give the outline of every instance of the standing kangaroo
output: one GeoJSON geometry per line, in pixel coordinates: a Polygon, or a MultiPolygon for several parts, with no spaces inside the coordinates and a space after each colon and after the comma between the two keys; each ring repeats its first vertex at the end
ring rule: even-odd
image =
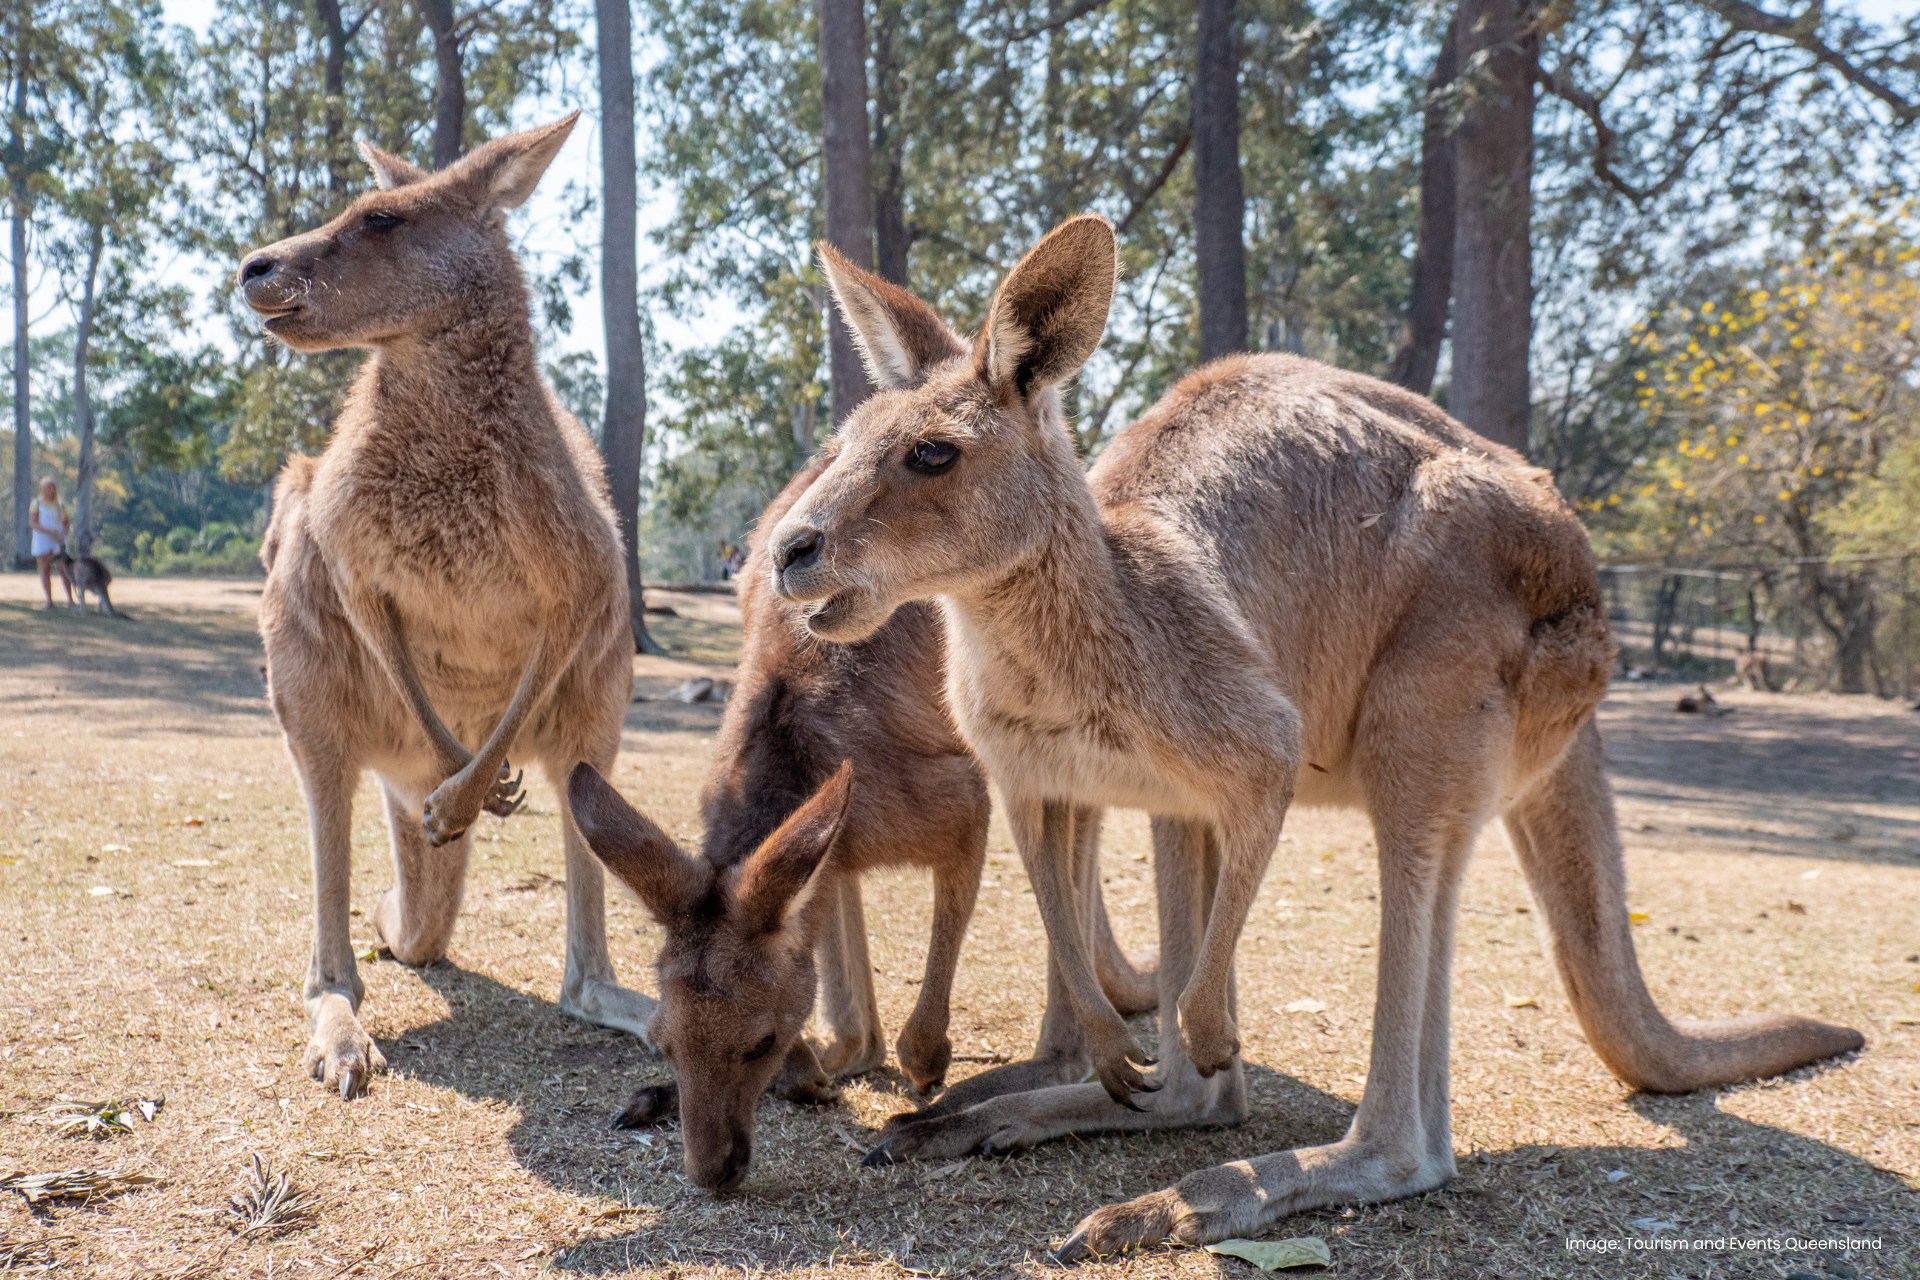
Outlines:
{"type": "MultiPolygon", "coordinates": [[[[616,1123],[631,1128],[681,1113],[687,1176],[710,1190],[729,1190],[749,1171],[755,1103],[768,1085],[792,1101],[824,1101],[836,1096],[827,1081],[871,1071],[885,1059],[858,875],[885,866],[922,866],[933,872],[934,906],[923,983],[896,1049],[902,1069],[921,1094],[939,1088],[950,1064],[949,1003],[960,948],[971,917],[984,861],[990,809],[985,777],[944,711],[940,619],[926,605],[908,605],[856,646],[824,644],[807,635],[772,591],[762,536],[754,537],[740,587],[744,648],[703,797],[703,857],[691,860],[585,764],[576,769],[568,787],[575,819],[595,853],[638,894],[664,926],[659,1005],[649,1035],[673,1065],[675,1085],[640,1089],[616,1123]],[[800,1032],[815,1001],[817,975],[830,1039],[818,1057],[800,1032]]],[[[979,1073],[948,1092],[963,1100],[1083,1079],[1088,1059],[1063,1001],[1051,999],[1035,1059],[979,1073]]],[[[1153,1007],[1152,981],[1131,969],[1113,941],[1099,893],[1095,846],[1089,845],[1075,881],[1096,940],[1104,988],[1127,1013],[1153,1007]]],[[[818,461],[797,475],[761,516],[759,531],[771,529],[826,466],[818,461]]]]}
{"type": "Polygon", "coordinates": [[[1632,950],[1620,849],[1594,714],[1613,652],[1586,535],[1547,477],[1405,391],[1292,356],[1229,357],[1193,373],[1109,446],[1090,474],[1078,466],[1057,390],[1100,341],[1116,278],[1116,240],[1104,219],[1067,221],[1039,243],[997,288],[982,333],[969,348],[919,300],[821,248],[829,283],[881,390],[844,424],[832,463],[769,536],[776,586],[824,640],[856,641],[906,601],[937,597],[948,629],[948,697],[960,729],[1000,787],[1073,1007],[1085,1024],[1101,1082],[1007,1096],[893,1129],[870,1160],[1017,1148],[1070,1132],[1230,1123],[1246,1114],[1232,987],[1234,949],[1292,799],[1365,808],[1376,830],[1383,901],[1373,1045],[1364,1099],[1342,1140],[1198,1171],[1171,1188],[1091,1214],[1058,1251],[1066,1261],[1174,1239],[1194,1244],[1257,1231],[1281,1216],[1328,1203],[1389,1200],[1441,1186],[1454,1172],[1448,1098],[1449,976],[1458,885],[1477,832],[1501,817],[1552,934],[1552,950],[1590,1045],[1625,1082],[1667,1092],[1773,1074],[1862,1045],[1857,1032],[1787,1015],[1672,1023],[1653,1005],[1632,950]],[[1152,813],[1160,910],[1160,1052],[1151,1082],[1128,1065],[1144,1059],[1096,982],[1065,878],[1075,805],[1142,807],[1152,813]]]}
{"type": "MultiPolygon", "coordinates": [[[[305,1061],[314,1076],[351,1098],[386,1064],[355,1016],[363,992],[348,931],[352,795],[365,768],[380,777],[398,880],[372,913],[380,939],[403,964],[428,965],[444,955],[458,913],[469,856],[469,830],[483,808],[505,817],[522,803],[507,755],[538,760],[558,789],[577,760],[611,767],[631,691],[633,645],[619,539],[594,444],[540,380],[526,288],[504,229],[504,213],[524,202],[572,129],[576,116],[491,142],[435,175],[364,145],[377,185],[326,226],[249,255],[239,273],[244,296],[270,336],[297,350],[371,348],[323,454],[290,459],[276,486],[277,507],[262,551],[268,574],[261,610],[270,692],[307,800],[314,860],[316,941],[304,992],[313,1030],[305,1061]]],[[[606,946],[602,871],[563,812],[569,935],[560,1007],[581,1019],[642,1034],[652,1002],[616,985],[606,946]]]]}

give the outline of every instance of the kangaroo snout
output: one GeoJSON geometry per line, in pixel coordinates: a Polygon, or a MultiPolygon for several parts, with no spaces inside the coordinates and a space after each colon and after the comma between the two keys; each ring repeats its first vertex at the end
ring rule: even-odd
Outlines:
{"type": "Polygon", "coordinates": [[[686,1160],[686,1171],[690,1181],[713,1194],[720,1195],[733,1191],[743,1182],[750,1169],[752,1157],[751,1134],[737,1131],[731,1135],[725,1154],[716,1159],[711,1153],[704,1153],[697,1159],[690,1145],[686,1160]]]}
{"type": "Polygon", "coordinates": [[[774,557],[775,563],[783,574],[789,571],[808,568],[818,561],[825,540],[822,531],[810,526],[804,526],[790,532],[777,547],[774,557]]]}
{"type": "Polygon", "coordinates": [[[241,267],[240,280],[243,286],[250,284],[271,274],[278,266],[277,260],[266,254],[257,254],[248,258],[241,267]]]}

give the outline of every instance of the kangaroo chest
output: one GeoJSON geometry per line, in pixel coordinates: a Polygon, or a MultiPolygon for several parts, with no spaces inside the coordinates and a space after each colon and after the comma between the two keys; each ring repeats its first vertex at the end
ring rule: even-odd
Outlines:
{"type": "Polygon", "coordinates": [[[1003,791],[1092,806],[1140,809],[1162,815],[1203,816],[1213,806],[1126,710],[1100,697],[1073,696],[1057,684],[1027,678],[1013,665],[990,662],[977,648],[950,638],[948,697],[958,729],[1003,791]]]}

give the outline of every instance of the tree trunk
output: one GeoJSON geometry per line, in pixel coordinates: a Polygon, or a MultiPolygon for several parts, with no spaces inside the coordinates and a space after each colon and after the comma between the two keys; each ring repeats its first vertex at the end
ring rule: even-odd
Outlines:
{"type": "Polygon", "coordinates": [[[326,38],[326,47],[323,66],[324,112],[324,133],[328,173],[328,192],[337,199],[344,197],[349,182],[350,162],[346,146],[345,103],[345,69],[348,39],[339,0],[315,0],[315,8],[326,38]]]}
{"type": "MultiPolygon", "coordinates": [[[[874,233],[870,170],[870,142],[868,129],[864,0],[817,0],[823,117],[824,225],[826,239],[857,266],[872,269],[874,233]]],[[[830,399],[833,425],[837,426],[870,390],[849,331],[837,315],[830,319],[830,399]]]]}
{"type": "Polygon", "coordinates": [[[434,39],[436,67],[435,117],[433,139],[433,165],[436,170],[452,164],[461,155],[466,109],[462,61],[452,0],[421,0],[423,15],[434,39]]]}
{"type": "Polygon", "coordinates": [[[92,549],[96,466],[95,457],[95,422],[90,400],[89,371],[90,345],[96,317],[96,285],[104,248],[104,228],[97,226],[92,229],[75,333],[73,365],[73,393],[78,452],[75,513],[72,534],[73,548],[81,555],[90,554],[92,549]]]}
{"type": "Polygon", "coordinates": [[[896,0],[882,0],[877,7],[874,41],[873,130],[872,155],[875,172],[873,178],[875,270],[883,277],[906,288],[908,282],[909,233],[906,224],[905,138],[900,123],[899,19],[900,7],[896,0]]]}
{"type": "Polygon", "coordinates": [[[595,0],[601,118],[601,153],[603,188],[602,301],[607,356],[606,395],[601,442],[613,507],[619,524],[629,592],[630,621],[637,652],[662,652],[647,632],[638,544],[639,484],[645,437],[645,359],[639,320],[637,265],[637,169],[631,17],[628,0],[595,0]]]}
{"type": "Polygon", "coordinates": [[[1239,148],[1239,61],[1233,0],[1198,0],[1196,11],[1196,53],[1192,98],[1195,199],[1195,240],[1200,357],[1205,362],[1247,346],[1248,310],[1243,230],[1244,204],[1239,148]]]}
{"type": "Polygon", "coordinates": [[[1389,370],[1389,380],[1423,395],[1430,393],[1445,336],[1453,280],[1456,188],[1455,157],[1449,92],[1458,73],[1457,28],[1450,23],[1443,37],[1426,90],[1421,147],[1418,224],[1408,309],[1400,343],[1389,370]]]}
{"type": "Polygon", "coordinates": [[[1456,138],[1456,211],[1452,379],[1448,405],[1454,416],[1481,435],[1525,453],[1530,414],[1529,354],[1531,331],[1530,184],[1533,148],[1534,72],[1539,57],[1533,0],[1461,0],[1457,29],[1466,105],[1456,138]]]}
{"type": "Polygon", "coordinates": [[[32,563],[29,509],[34,496],[32,441],[30,410],[29,299],[30,285],[27,262],[27,209],[18,194],[10,203],[10,231],[14,313],[13,368],[14,474],[13,483],[16,568],[32,563]]]}

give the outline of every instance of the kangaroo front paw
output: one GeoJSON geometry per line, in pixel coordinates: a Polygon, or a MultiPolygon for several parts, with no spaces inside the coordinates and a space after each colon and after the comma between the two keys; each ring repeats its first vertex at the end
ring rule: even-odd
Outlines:
{"type": "Polygon", "coordinates": [[[904,1030],[896,1046],[896,1053],[901,1067],[918,1095],[925,1097],[938,1090],[943,1084],[952,1059],[952,1041],[944,1034],[919,1034],[911,1025],[904,1030]]]}
{"type": "Polygon", "coordinates": [[[526,797],[521,785],[525,771],[514,772],[510,763],[503,763],[496,780],[488,791],[483,807],[490,813],[502,818],[509,817],[524,805],[526,797]]]}
{"type": "Polygon", "coordinates": [[[1154,1066],[1155,1059],[1144,1050],[1126,1028],[1124,1023],[1116,1018],[1108,1029],[1097,1037],[1090,1036],[1090,1055],[1095,1075],[1112,1100],[1132,1110],[1144,1110],[1132,1100],[1134,1094],[1157,1092],[1161,1086],[1158,1082],[1149,1081],[1134,1064],[1144,1067],[1154,1066]]]}
{"type": "Polygon", "coordinates": [[[1239,1056],[1240,1044],[1237,1027],[1223,1009],[1213,1004],[1204,1013],[1193,1010],[1182,1000],[1179,1015],[1181,1040],[1190,1060],[1203,1078],[1209,1077],[1232,1066],[1239,1056]]]}
{"type": "Polygon", "coordinates": [[[313,1078],[338,1091],[343,1101],[366,1094],[371,1076],[386,1072],[387,1062],[377,1047],[353,1017],[331,1019],[316,1031],[305,1052],[303,1065],[313,1078]]]}

